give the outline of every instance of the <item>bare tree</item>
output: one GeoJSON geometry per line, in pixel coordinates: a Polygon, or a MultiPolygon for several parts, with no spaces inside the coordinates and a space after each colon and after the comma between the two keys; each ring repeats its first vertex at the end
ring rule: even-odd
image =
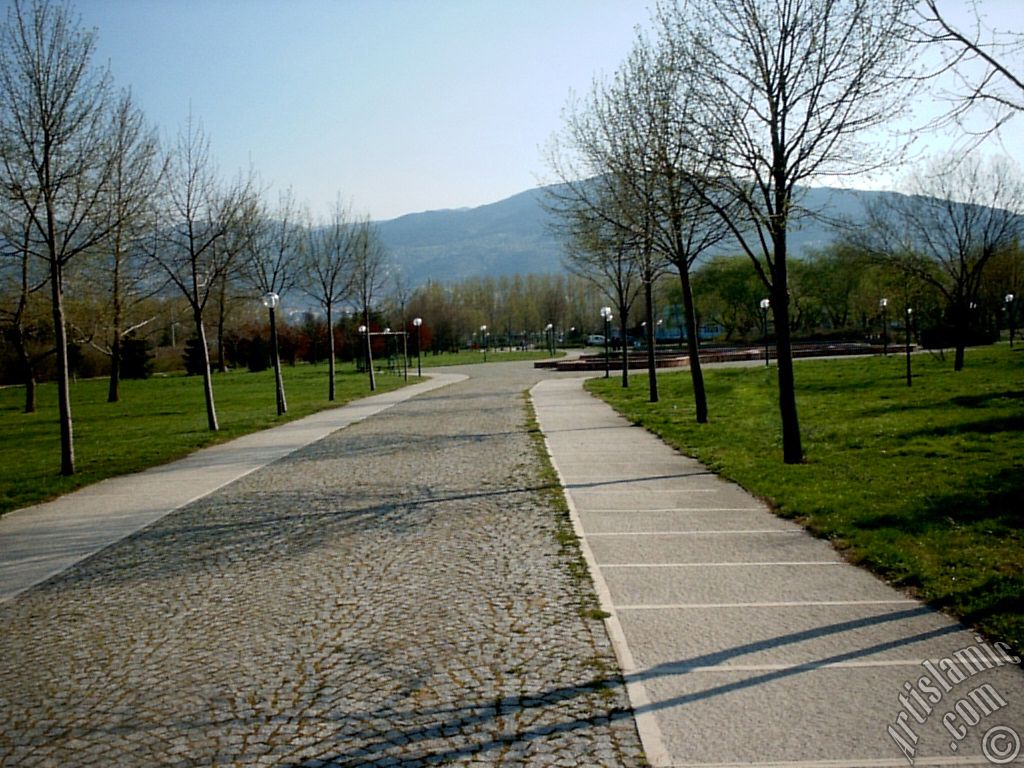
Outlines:
{"type": "Polygon", "coordinates": [[[68,476],[75,472],[75,462],[67,351],[67,332],[64,301],[64,270],[72,259],[94,248],[106,238],[111,228],[111,218],[102,214],[114,165],[110,149],[111,78],[108,72],[94,67],[95,33],[82,29],[67,6],[45,0],[13,1],[0,32],[0,189],[16,205],[2,209],[31,223],[31,252],[47,263],[55,339],[61,446],[61,473],[68,476]]]}
{"type": "Polygon", "coordinates": [[[790,326],[790,298],[788,282],[788,232],[802,214],[799,186],[822,176],[846,175],[885,166],[899,159],[875,144],[867,146],[856,139],[863,131],[884,126],[900,112],[913,85],[901,25],[910,10],[910,0],[694,0],[684,5],[666,2],[658,12],[661,40],[676,62],[700,84],[691,114],[693,132],[705,137],[698,147],[707,153],[708,175],[714,193],[705,199],[723,216],[742,250],[749,256],[770,295],[777,336],[779,399],[785,463],[801,463],[803,454],[796,402],[790,326]],[[742,210],[740,217],[727,208],[732,203],[742,210]]]}
{"type": "Polygon", "coordinates": [[[629,348],[627,342],[629,317],[641,286],[637,273],[637,263],[632,253],[633,246],[628,238],[624,238],[621,230],[598,218],[588,217],[588,210],[579,210],[577,220],[570,224],[567,254],[567,266],[571,272],[592,282],[608,297],[614,307],[614,314],[617,319],[622,344],[621,351],[621,380],[623,388],[629,386],[629,348]]]}
{"type": "Polygon", "coordinates": [[[159,156],[159,146],[154,132],[146,127],[143,114],[135,105],[129,93],[124,93],[115,107],[108,151],[113,161],[113,171],[106,191],[105,214],[109,222],[108,236],[100,246],[95,261],[98,268],[97,286],[109,294],[109,326],[100,343],[91,335],[92,345],[109,356],[111,363],[108,390],[108,402],[117,402],[120,398],[122,341],[154,319],[133,316],[132,310],[142,300],[154,294],[161,284],[152,281],[145,255],[154,225],[153,204],[163,171],[159,156]]]}
{"type": "Polygon", "coordinates": [[[219,430],[204,322],[205,309],[220,279],[232,268],[242,249],[246,236],[239,224],[256,203],[251,180],[239,179],[227,188],[219,180],[209,152],[209,142],[201,126],[195,122],[190,114],[171,154],[166,177],[165,209],[161,223],[162,241],[157,246],[154,258],[189,304],[198,346],[202,357],[202,373],[209,430],[219,430]]]}
{"type": "Polygon", "coordinates": [[[369,370],[371,389],[376,388],[372,362],[371,325],[371,313],[374,303],[385,282],[387,255],[376,229],[369,219],[365,218],[353,224],[352,235],[352,263],[353,293],[359,305],[359,309],[366,329],[366,360],[369,370]]]}
{"type": "MultiPolygon", "coordinates": [[[[248,283],[263,297],[279,297],[295,287],[301,265],[302,232],[297,220],[298,213],[291,190],[280,194],[278,205],[272,214],[266,211],[262,205],[256,210],[251,236],[245,239],[242,270],[248,283]]],[[[276,314],[277,308],[277,298],[269,303],[272,361],[276,380],[277,404],[278,416],[287,411],[277,340],[276,314]]]]}
{"type": "Polygon", "coordinates": [[[640,83],[633,73],[634,60],[629,60],[609,82],[595,81],[586,102],[570,104],[565,113],[562,135],[553,139],[548,154],[548,164],[562,184],[548,187],[549,209],[568,226],[565,230],[571,235],[580,217],[591,222],[586,226],[592,233],[596,227],[606,230],[603,239],[608,240],[608,228],[619,231],[612,239],[629,246],[628,252],[635,261],[637,276],[644,288],[648,365],[649,400],[658,402],[653,313],[653,286],[668,266],[663,254],[655,248],[657,175],[648,161],[648,147],[653,139],[637,116],[640,83]]]}
{"type": "Polygon", "coordinates": [[[354,237],[350,211],[338,199],[327,223],[316,226],[309,221],[306,226],[305,237],[304,291],[319,303],[325,311],[328,336],[329,389],[328,400],[333,402],[336,397],[336,359],[334,329],[334,310],[351,296],[354,283],[354,237]]]}
{"type": "MultiPolygon", "coordinates": [[[[706,252],[730,236],[725,220],[707,201],[715,192],[709,188],[709,151],[699,147],[705,137],[692,131],[695,90],[699,86],[686,62],[674,60],[672,46],[655,47],[639,37],[622,72],[626,80],[614,95],[619,102],[614,119],[619,126],[626,126],[622,142],[612,158],[617,174],[631,185],[634,197],[650,210],[644,220],[650,222],[653,249],[678,270],[683,303],[689,360],[697,423],[707,423],[708,409],[699,352],[699,333],[690,275],[695,262],[706,252]]],[[[647,320],[649,329],[654,316],[649,314],[647,320]]],[[[728,200],[720,203],[728,213],[728,200]]]]}
{"type": "Polygon", "coordinates": [[[983,21],[980,4],[973,0],[969,2],[973,12],[973,22],[966,26],[957,26],[948,15],[949,3],[944,3],[941,10],[938,0],[921,0],[915,7],[916,13],[908,23],[910,40],[930,51],[938,48],[941,53],[940,63],[927,77],[938,81],[939,96],[949,103],[949,110],[933,123],[935,127],[954,125],[967,136],[972,147],[1000,129],[1005,123],[1024,109],[1024,35],[1018,30],[993,28],[983,21]],[[967,117],[980,110],[987,118],[980,128],[971,128],[967,117]]]}
{"type": "Polygon", "coordinates": [[[4,336],[13,344],[25,386],[24,413],[36,412],[36,368],[42,361],[55,353],[50,325],[45,319],[46,311],[39,297],[49,278],[42,262],[32,255],[33,230],[30,218],[7,215],[3,220],[4,225],[0,232],[0,292],[0,315],[5,331],[4,336]],[[21,224],[21,231],[12,231],[11,224],[21,224]]]}
{"type": "Polygon", "coordinates": [[[941,294],[946,305],[946,315],[953,329],[955,349],[954,370],[962,370],[973,317],[983,286],[984,271],[994,257],[1015,247],[1024,232],[1024,181],[1017,166],[1007,158],[993,158],[986,162],[972,155],[966,158],[947,156],[937,158],[927,167],[912,173],[905,185],[906,194],[886,195],[868,208],[869,225],[858,229],[859,237],[856,241],[909,277],[932,287],[941,294]]]}

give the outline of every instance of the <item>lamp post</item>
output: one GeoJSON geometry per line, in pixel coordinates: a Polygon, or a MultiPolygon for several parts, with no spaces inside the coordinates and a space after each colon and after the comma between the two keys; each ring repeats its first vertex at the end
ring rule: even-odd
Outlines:
{"type": "Polygon", "coordinates": [[[1016,297],[1012,292],[1005,295],[1005,303],[1007,308],[1009,329],[1009,340],[1010,348],[1013,349],[1014,333],[1015,329],[1014,324],[1014,316],[1013,314],[1014,304],[1016,297]]]}
{"type": "Polygon", "coordinates": [[[376,387],[374,374],[370,338],[370,331],[368,325],[360,325],[357,330],[364,335],[366,348],[366,360],[369,373],[370,390],[375,391],[376,387]]]}
{"type": "Polygon", "coordinates": [[[601,307],[600,314],[604,321],[604,332],[605,364],[605,378],[610,378],[609,338],[610,334],[610,322],[613,316],[612,310],[609,306],[601,307]]]}
{"type": "Polygon", "coordinates": [[[282,416],[287,410],[280,365],[280,361],[278,349],[278,339],[276,325],[276,315],[275,311],[280,299],[278,294],[272,291],[264,294],[262,300],[264,306],[268,308],[269,314],[272,360],[275,376],[277,415],[282,416]]]}
{"type": "Polygon", "coordinates": [[[887,298],[881,298],[879,302],[879,307],[881,312],[882,322],[883,356],[887,356],[888,337],[887,320],[887,306],[888,302],[887,298]]]}
{"type": "Polygon", "coordinates": [[[913,311],[911,307],[906,307],[905,334],[906,368],[906,382],[908,387],[912,386],[911,355],[911,331],[912,317],[913,311]]]}
{"type": "Polygon", "coordinates": [[[421,358],[421,334],[422,318],[417,317],[413,319],[413,324],[416,329],[417,339],[417,343],[416,347],[417,351],[417,373],[418,377],[422,377],[421,358]]]}
{"type": "Polygon", "coordinates": [[[762,313],[763,331],[763,336],[766,368],[770,362],[770,357],[768,341],[768,313],[770,306],[770,298],[765,298],[760,301],[760,308],[762,313]]]}
{"type": "Polygon", "coordinates": [[[554,332],[552,323],[548,323],[545,327],[545,334],[550,356],[554,356],[554,332]]]}
{"type": "Polygon", "coordinates": [[[480,326],[481,338],[482,342],[484,346],[484,362],[488,361],[487,360],[488,344],[488,326],[485,324],[480,326]]]}

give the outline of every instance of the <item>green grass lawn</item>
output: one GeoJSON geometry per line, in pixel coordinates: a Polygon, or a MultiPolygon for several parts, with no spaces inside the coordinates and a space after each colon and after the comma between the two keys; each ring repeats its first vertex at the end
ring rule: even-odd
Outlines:
{"type": "MultiPolygon", "coordinates": [[[[216,434],[208,430],[201,377],[171,375],[122,382],[121,403],[107,404],[107,379],[92,379],[71,384],[77,474],[67,479],[60,476],[59,432],[56,385],[47,383],[39,386],[36,413],[23,414],[24,392],[22,387],[0,388],[0,513],[32,504],[114,475],[130,473],[180,457],[206,445],[224,441],[369,395],[368,377],[348,365],[338,367],[336,401],[332,404],[327,399],[328,386],[327,365],[284,366],[283,377],[289,412],[282,418],[277,417],[273,370],[256,373],[240,370],[214,376],[214,390],[220,429],[216,434]]],[[[378,393],[405,385],[403,377],[381,373],[376,378],[378,393]]],[[[415,368],[410,375],[410,383],[415,380],[415,368]]]]}
{"type": "MultiPolygon", "coordinates": [[[[424,353],[421,359],[422,368],[499,362],[526,361],[548,359],[552,357],[544,350],[510,351],[506,349],[500,350],[491,349],[486,353],[486,362],[483,350],[461,350],[456,353],[424,353]]],[[[416,367],[416,358],[412,355],[410,370],[415,371],[416,367]]],[[[560,357],[564,355],[564,351],[559,350],[554,357],[560,357]]]]}
{"type": "Polygon", "coordinates": [[[903,356],[796,361],[797,400],[806,462],[801,465],[783,465],[775,368],[760,367],[705,370],[711,423],[697,426],[688,370],[659,375],[660,403],[648,404],[646,379],[635,378],[624,391],[615,378],[590,380],[587,388],[608,400],[629,418],[768,502],[782,516],[796,518],[819,536],[831,539],[850,561],[867,566],[891,582],[1019,649],[1024,648],[1024,351],[1003,345],[969,350],[965,371],[953,372],[951,361],[915,354],[913,387],[906,387],[903,356]]]}

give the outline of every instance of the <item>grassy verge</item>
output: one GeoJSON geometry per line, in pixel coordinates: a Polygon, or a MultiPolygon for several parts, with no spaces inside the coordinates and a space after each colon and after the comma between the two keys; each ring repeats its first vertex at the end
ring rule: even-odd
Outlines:
{"type": "Polygon", "coordinates": [[[705,371],[711,424],[696,425],[689,372],[673,372],[659,376],[661,403],[648,404],[646,384],[638,379],[625,391],[614,380],[592,379],[587,386],[629,418],[771,504],[780,515],[798,519],[815,534],[832,540],[851,562],[863,564],[896,585],[1019,649],[1024,648],[1024,355],[1003,346],[969,351],[966,369],[956,374],[950,362],[915,355],[913,387],[906,387],[902,356],[796,362],[797,396],[806,463],[792,466],[783,465],[774,368],[713,369],[705,371]]]}
{"type": "MultiPolygon", "coordinates": [[[[282,371],[289,410],[285,417],[277,418],[273,372],[235,371],[213,377],[220,432],[212,433],[207,428],[201,378],[174,375],[122,382],[121,403],[106,403],[107,382],[104,378],[73,383],[71,392],[77,471],[73,477],[61,478],[56,385],[40,384],[36,414],[23,414],[23,389],[19,387],[0,388],[0,513],[48,499],[111,476],[135,472],[185,455],[197,449],[291,420],[368,395],[368,378],[350,366],[338,368],[336,402],[327,402],[327,365],[301,365],[282,371]]],[[[378,393],[397,388],[406,383],[402,377],[382,374],[377,376],[378,393]]]]}
{"type": "MultiPolygon", "coordinates": [[[[542,350],[517,351],[497,350],[491,349],[485,356],[483,350],[461,350],[456,353],[424,354],[421,358],[422,368],[434,367],[503,362],[527,361],[549,359],[553,356],[542,350]]],[[[413,355],[411,370],[416,370],[416,359],[413,355]]],[[[556,351],[555,357],[564,356],[564,351],[556,351]]]]}
{"type": "Polygon", "coordinates": [[[591,576],[572,522],[569,507],[556,471],[553,466],[528,391],[524,395],[527,418],[526,427],[537,455],[544,497],[558,517],[556,535],[561,555],[565,558],[571,579],[578,587],[580,599],[580,615],[586,619],[601,620],[610,616],[600,606],[591,576]]]}

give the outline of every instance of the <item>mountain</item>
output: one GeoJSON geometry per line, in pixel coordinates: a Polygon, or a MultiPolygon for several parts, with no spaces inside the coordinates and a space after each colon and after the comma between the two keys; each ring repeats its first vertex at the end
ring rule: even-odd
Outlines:
{"type": "MultiPolygon", "coordinates": [[[[410,288],[430,280],[445,282],[461,280],[470,277],[563,272],[564,249],[552,225],[551,214],[542,206],[546,188],[535,188],[494,203],[467,209],[431,211],[406,215],[395,219],[376,222],[381,239],[405,276],[410,288]]],[[[829,219],[848,217],[856,221],[863,216],[864,200],[883,193],[822,188],[807,188],[801,204],[829,219]]],[[[797,258],[809,250],[825,246],[836,237],[835,228],[816,218],[802,221],[790,233],[790,253],[797,258]]],[[[722,250],[736,252],[735,246],[723,246],[722,250]]]]}
{"type": "Polygon", "coordinates": [[[541,205],[545,192],[538,187],[495,203],[467,209],[432,211],[406,215],[392,220],[375,222],[382,240],[412,287],[430,280],[444,282],[485,275],[493,276],[561,272],[563,248],[551,229],[549,215],[541,205]]]}

